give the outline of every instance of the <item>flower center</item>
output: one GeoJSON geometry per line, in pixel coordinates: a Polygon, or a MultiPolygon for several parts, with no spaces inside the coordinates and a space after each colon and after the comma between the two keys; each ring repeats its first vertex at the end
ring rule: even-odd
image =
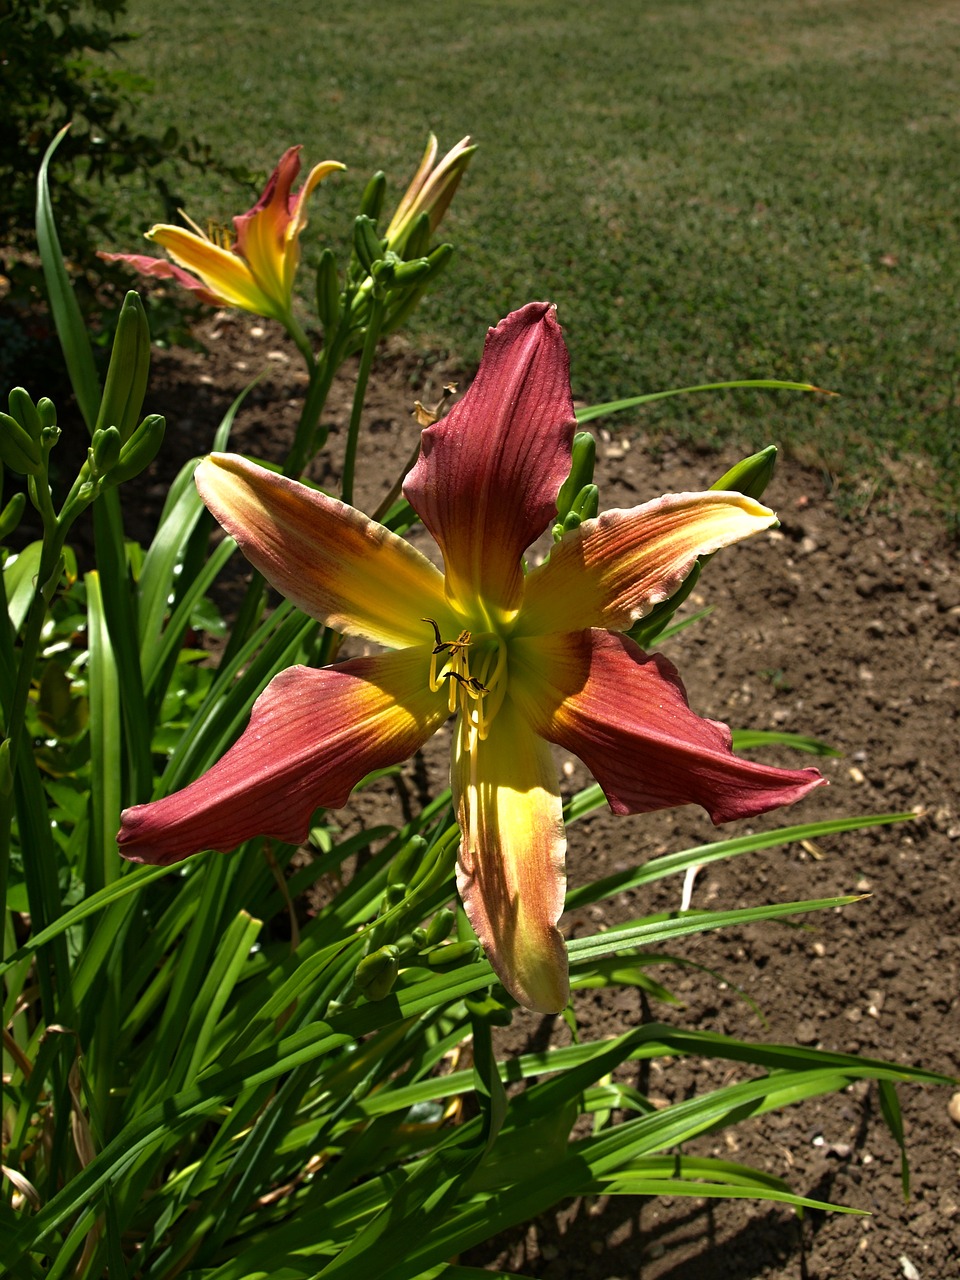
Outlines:
{"type": "Polygon", "coordinates": [[[475,635],[467,630],[460,631],[456,640],[444,640],[435,619],[424,618],[434,631],[435,643],[431,656],[429,683],[430,690],[436,693],[447,681],[450,713],[460,711],[465,721],[475,732],[477,740],[485,740],[491,723],[502,705],[507,685],[507,653],[504,639],[492,632],[475,635]]]}

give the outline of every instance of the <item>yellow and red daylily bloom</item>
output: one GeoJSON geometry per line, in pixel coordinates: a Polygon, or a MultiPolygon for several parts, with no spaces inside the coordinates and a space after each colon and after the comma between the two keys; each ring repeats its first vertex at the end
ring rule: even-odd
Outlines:
{"type": "Polygon", "coordinates": [[[460,140],[441,160],[437,161],[438,139],[431,133],[419,167],[393,215],[386,232],[387,247],[400,252],[408,232],[418,217],[425,212],[429,214],[431,233],[435,232],[452,200],[476,147],[468,135],[460,140]]]}
{"type": "Polygon", "coordinates": [[[567,957],[557,923],[563,908],[565,836],[551,742],[579,756],[597,778],[616,813],[637,813],[693,802],[703,806],[716,823],[751,816],[798,799],[823,781],[816,769],[786,771],[735,757],[727,727],[694,714],[674,667],[660,655],[646,655],[621,631],[675,591],[698,558],[772,525],[775,515],[753,499],[732,492],[676,493],[631,509],[609,511],[565,536],[545,563],[524,575],[522,556],[555,516],[557,492],[570,467],[574,422],[566,349],[551,306],[533,302],[489,332],[479,373],[463,400],[443,419],[423,432],[420,458],[403,490],[443,552],[444,574],[409,543],[349,506],[233,455],[211,455],[198,467],[197,482],[205,503],[268,581],[301,608],[336,629],[385,647],[387,651],[320,669],[293,667],[275,678],[256,702],[247,731],[213,768],[178,794],[125,811],[120,851],[133,860],[167,865],[207,847],[227,851],[257,833],[295,844],[304,839],[317,807],[340,808],[364,775],[410,756],[454,713],[458,714],[450,776],[461,833],[457,881],[466,912],[498,976],[521,1005],[556,1012],[568,999],[567,957]]]}
{"type": "Polygon", "coordinates": [[[105,260],[126,262],[145,275],[171,279],[192,291],[199,300],[219,306],[235,307],[286,323],[290,319],[294,278],[299,262],[299,237],[307,222],[306,202],[317,185],[329,174],[346,166],[330,160],[313,167],[299,192],[293,194],[292,187],[300,169],[299,145],[285,151],[258,202],[247,213],[233,217],[234,233],[224,230],[209,235],[191,222],[192,229],[162,224],[154,226],[145,236],[168,252],[173,262],[144,255],[124,254],[100,254],[105,260]]]}

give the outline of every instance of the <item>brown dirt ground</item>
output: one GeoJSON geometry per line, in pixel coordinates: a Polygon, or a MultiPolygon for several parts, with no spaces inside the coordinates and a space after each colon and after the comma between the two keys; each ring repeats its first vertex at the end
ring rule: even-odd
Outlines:
{"type": "MultiPolygon", "coordinates": [[[[806,928],[768,924],[693,938],[674,951],[723,975],[673,968],[657,972],[686,1007],[645,1009],[631,990],[579,992],[575,1004],[582,1036],[612,1035],[649,1016],[739,1037],[814,1045],[960,1074],[960,899],[960,804],[955,783],[960,751],[960,577],[957,556],[921,493],[899,494],[897,514],[868,513],[855,525],[839,518],[819,474],[783,459],[767,497],[781,515],[781,529],[717,556],[699,583],[694,600],[714,612],[668,644],[696,711],[744,728],[780,728],[824,737],[844,754],[820,763],[830,781],[787,814],[769,815],[753,827],[906,809],[917,814],[909,823],[743,857],[702,871],[692,904],[719,908],[863,892],[871,896],[841,911],[805,918],[806,928]],[[735,988],[757,1003],[763,1022],[735,988]]],[[[914,1184],[907,1204],[900,1193],[898,1151],[883,1125],[875,1092],[866,1086],[704,1138],[694,1149],[753,1164],[787,1179],[796,1192],[869,1211],[870,1217],[808,1213],[802,1225],[791,1210],[753,1202],[631,1198],[577,1202],[472,1250],[463,1262],[557,1280],[805,1280],[960,1277],[960,1129],[948,1118],[949,1089],[901,1089],[914,1184]]],[[[219,315],[201,328],[208,352],[157,352],[146,409],[168,414],[168,439],[161,458],[126,506],[131,519],[155,512],[179,463],[206,448],[229,401],[254,375],[267,370],[238,416],[231,447],[256,457],[283,458],[296,421],[304,380],[296,355],[272,326],[236,315],[219,315]]],[[[358,474],[358,505],[371,512],[398,474],[416,440],[412,401],[431,402],[457,370],[450,361],[424,365],[395,344],[379,362],[368,397],[358,474]]],[[[711,838],[715,830],[702,812],[690,808],[642,818],[618,818],[603,811],[570,829],[569,876],[572,885],[711,838]]],[[[636,429],[601,437],[601,506],[631,506],[664,492],[706,487],[737,458],[647,444],[636,429]]],[[[679,883],[667,879],[643,894],[626,894],[566,918],[569,935],[678,905],[679,883]]],[[[655,1063],[647,1087],[655,1097],[674,1100],[732,1077],[723,1063],[655,1063]]],[[[334,388],[328,415],[334,425],[327,452],[311,471],[313,479],[336,485],[351,387],[345,379],[334,388]]],[[[570,1038],[563,1021],[521,1013],[501,1039],[503,1053],[570,1038]]],[[[391,803],[389,795],[363,793],[343,815],[345,823],[391,803]]],[[[571,791],[588,780],[572,761],[571,791]]]]}

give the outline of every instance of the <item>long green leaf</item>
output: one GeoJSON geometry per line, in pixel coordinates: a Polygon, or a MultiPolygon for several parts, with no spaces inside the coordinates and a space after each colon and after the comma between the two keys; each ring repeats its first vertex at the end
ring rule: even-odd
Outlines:
{"type": "Polygon", "coordinates": [[[582,425],[598,418],[675,396],[698,392],[737,389],[787,390],[825,394],[833,394],[811,384],[765,379],[754,380],[750,379],[699,385],[646,394],[606,403],[590,406],[575,410],[575,414],[578,424],[582,425]]]}
{"type": "Polygon", "coordinates": [[[36,226],[38,246],[55,325],[76,400],[88,429],[92,433],[97,419],[101,396],[101,388],[84,322],[64,262],[52,209],[48,181],[49,166],[55,152],[69,129],[69,125],[62,128],[48,147],[40,167],[37,186],[36,226]]]}
{"type": "Polygon", "coordinates": [[[912,820],[915,814],[903,812],[828,820],[780,828],[702,845],[650,860],[640,868],[631,868],[573,890],[567,895],[565,910],[572,910],[624,891],[639,887],[670,875],[680,874],[692,866],[701,866],[719,860],[803,840],[814,840],[823,836],[912,820]]]}

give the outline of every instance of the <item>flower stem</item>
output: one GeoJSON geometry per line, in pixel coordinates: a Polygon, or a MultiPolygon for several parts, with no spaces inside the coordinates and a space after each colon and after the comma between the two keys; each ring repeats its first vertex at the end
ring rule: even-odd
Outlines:
{"type": "Polygon", "coordinates": [[[374,354],[379,341],[386,302],[375,293],[373,297],[358,372],[347,438],[340,496],[345,503],[352,504],[353,497],[356,457],[360,425],[368,381],[374,354]]]}

